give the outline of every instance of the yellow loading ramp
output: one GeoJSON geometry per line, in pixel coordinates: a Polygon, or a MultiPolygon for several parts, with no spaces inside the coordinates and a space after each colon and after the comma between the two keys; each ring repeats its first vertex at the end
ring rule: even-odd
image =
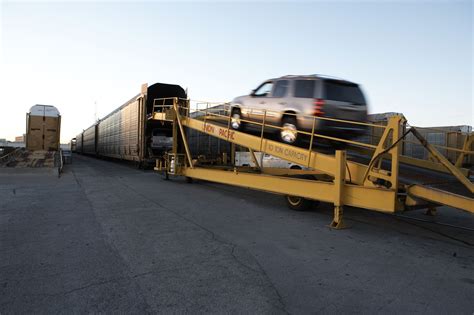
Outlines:
{"type": "Polygon", "coordinates": [[[389,213],[422,206],[432,209],[440,205],[446,205],[474,213],[474,185],[463,173],[423,139],[416,131],[412,131],[433,156],[470,191],[470,196],[457,195],[449,192],[420,185],[400,185],[399,180],[400,142],[405,135],[400,134],[405,120],[403,116],[395,116],[390,118],[378,145],[372,146],[375,151],[368,165],[346,160],[346,151],[336,151],[335,155],[323,154],[312,150],[284,144],[264,137],[265,120],[262,125],[262,134],[258,136],[230,129],[230,116],[210,115],[206,110],[206,115],[198,119],[189,117],[189,100],[180,100],[176,98],[167,98],[154,100],[155,111],[151,119],[173,122],[173,135],[174,139],[173,152],[157,162],[155,170],[164,171],[168,174],[177,175],[231,185],[255,189],[288,196],[288,203],[296,207],[307,199],[334,203],[334,216],[331,226],[337,228],[343,228],[343,206],[345,205],[389,213]],[[184,126],[243,147],[247,147],[251,152],[258,151],[278,157],[293,163],[300,164],[317,171],[299,172],[287,171],[282,173],[308,173],[313,174],[321,172],[330,176],[331,180],[312,180],[272,175],[280,173],[269,171],[265,173],[245,172],[238,168],[228,170],[195,166],[192,160],[185,134],[184,126]],[[382,161],[390,157],[390,170],[382,169],[382,161]],[[215,116],[228,121],[227,127],[218,123],[215,116]]]}

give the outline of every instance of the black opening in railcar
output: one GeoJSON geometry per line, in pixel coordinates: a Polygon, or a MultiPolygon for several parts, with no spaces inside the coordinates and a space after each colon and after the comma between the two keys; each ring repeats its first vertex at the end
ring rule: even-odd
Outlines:
{"type": "MultiPolygon", "coordinates": [[[[173,141],[172,138],[172,124],[168,122],[148,120],[146,127],[146,149],[149,157],[158,156],[171,149],[173,141]]],[[[156,83],[148,87],[147,91],[146,112],[147,117],[153,113],[154,99],[175,98],[174,97],[185,99],[187,98],[186,91],[179,85],[159,83],[156,83]]],[[[168,102],[157,104],[158,105],[172,105],[172,99],[169,99],[168,102]]]]}
{"type": "Polygon", "coordinates": [[[146,113],[150,115],[153,111],[153,104],[155,99],[176,97],[181,98],[187,98],[186,91],[182,87],[178,85],[160,83],[156,83],[148,87],[147,92],[146,113]]]}

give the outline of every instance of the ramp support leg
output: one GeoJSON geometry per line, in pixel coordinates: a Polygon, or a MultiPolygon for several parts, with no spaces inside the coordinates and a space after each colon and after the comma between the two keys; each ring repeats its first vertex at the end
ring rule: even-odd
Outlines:
{"type": "Polygon", "coordinates": [[[331,228],[338,229],[342,229],[346,227],[343,218],[343,190],[345,182],[346,164],[346,151],[336,150],[336,169],[334,181],[335,196],[334,201],[334,215],[333,220],[330,225],[331,228]]]}

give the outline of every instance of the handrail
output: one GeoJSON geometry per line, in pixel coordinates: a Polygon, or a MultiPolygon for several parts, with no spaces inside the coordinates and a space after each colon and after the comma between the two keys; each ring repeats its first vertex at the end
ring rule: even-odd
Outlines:
{"type": "Polygon", "coordinates": [[[23,148],[16,148],[16,149],[9,153],[1,157],[0,156],[0,161],[2,164],[5,160],[9,160],[9,161],[13,158],[14,158],[21,152],[23,148]]]}
{"type": "MultiPolygon", "coordinates": [[[[224,121],[228,122],[232,106],[230,103],[212,102],[200,102],[195,105],[205,105],[207,106],[203,109],[196,108],[192,113],[204,113],[205,119],[212,117],[220,118],[224,121]],[[208,107],[212,104],[214,107],[222,105],[222,108],[216,108],[208,107]],[[226,113],[225,115],[218,113],[223,111],[226,113]]],[[[313,119],[313,125],[316,120],[322,120],[331,121],[355,125],[360,125],[382,129],[386,130],[386,125],[362,122],[352,121],[326,117],[320,117],[309,115],[305,115],[290,113],[284,114],[286,115],[303,117],[313,119]]],[[[309,136],[342,142],[371,149],[377,148],[377,145],[324,135],[302,130],[298,130],[298,133],[309,136]]],[[[434,147],[467,155],[473,155],[474,151],[466,150],[434,144],[430,144],[434,147]]],[[[173,106],[170,104],[165,104],[166,100],[171,100],[174,98],[162,98],[154,100],[153,112],[157,108],[169,108],[173,106]],[[162,101],[161,105],[156,105],[156,101],[162,101]]],[[[242,122],[261,127],[264,125],[266,127],[281,130],[281,126],[272,125],[267,122],[263,123],[256,121],[241,119],[242,122]]],[[[188,106],[177,106],[180,108],[191,109],[190,103],[192,100],[181,98],[177,99],[181,101],[185,101],[188,106]]],[[[446,133],[450,131],[426,127],[421,127],[418,129],[431,130],[435,130],[446,133]]],[[[408,143],[417,145],[421,144],[405,139],[402,139],[402,143],[408,143]]],[[[269,110],[265,110],[266,116],[270,113],[276,113],[276,111],[269,110]]],[[[378,138],[374,135],[367,135],[373,138],[378,138]]],[[[465,133],[461,132],[459,133],[468,135],[471,133],[465,133]]],[[[407,125],[407,127],[414,128],[414,126],[407,125]]]]}
{"type": "MultiPolygon", "coordinates": [[[[449,133],[447,132],[459,133],[465,135],[469,135],[474,134],[472,131],[466,131],[448,130],[444,130],[439,128],[433,127],[424,127],[418,126],[408,125],[406,126],[412,128],[410,127],[416,128],[419,130],[430,130],[435,131],[441,133],[449,133]]],[[[449,128],[448,125],[447,128],[449,128]]]]}
{"type": "MultiPolygon", "coordinates": [[[[338,141],[351,144],[365,147],[375,149],[376,147],[375,145],[349,140],[346,139],[308,132],[303,130],[298,130],[298,133],[309,136],[338,141]]],[[[213,113],[208,107],[206,110],[199,110],[194,112],[199,112],[204,114],[204,119],[210,116],[218,117],[224,119],[222,120],[228,121],[231,112],[225,109],[229,114],[229,115],[225,115],[213,113]]],[[[331,120],[351,124],[355,124],[371,126],[375,126],[379,128],[386,128],[385,126],[375,125],[364,123],[359,122],[347,121],[338,119],[324,118],[327,120],[331,120]]],[[[171,105],[166,105],[162,104],[162,105],[154,105],[153,110],[161,108],[161,113],[165,109],[171,108],[171,105]]],[[[262,126],[264,124],[259,122],[241,119],[241,121],[246,123],[251,124],[258,126],[262,126]]],[[[280,126],[272,125],[266,123],[265,126],[269,128],[278,129],[284,129],[280,126]]],[[[301,116],[310,118],[314,121],[317,119],[323,119],[323,117],[310,116],[306,115],[301,115],[301,116]]],[[[169,98],[163,99],[155,99],[153,104],[156,104],[156,100],[162,100],[164,104],[164,102],[169,98]]],[[[189,107],[178,106],[178,108],[183,108],[187,110],[189,107]]],[[[212,109],[216,111],[221,111],[222,109],[212,109]]],[[[293,114],[289,113],[289,115],[297,116],[297,114],[293,114]]],[[[275,112],[273,111],[265,111],[268,112],[275,112]]]]}
{"type": "MultiPolygon", "coordinates": [[[[306,131],[302,130],[298,130],[298,133],[310,136],[311,137],[316,137],[325,139],[338,141],[351,144],[365,147],[374,149],[378,146],[370,144],[361,142],[359,142],[345,139],[341,138],[324,135],[306,131]]],[[[265,123],[265,124],[259,122],[242,119],[240,121],[258,126],[262,126],[265,125],[266,127],[280,130],[283,129],[282,127],[265,123]]],[[[209,113],[205,116],[212,116],[226,118],[227,121],[228,116],[219,114],[209,113]]],[[[314,117],[313,124],[314,126],[314,121],[319,117],[314,117]]],[[[290,115],[297,115],[295,114],[287,114],[290,115]]],[[[347,121],[343,122],[352,123],[347,121]]]]}

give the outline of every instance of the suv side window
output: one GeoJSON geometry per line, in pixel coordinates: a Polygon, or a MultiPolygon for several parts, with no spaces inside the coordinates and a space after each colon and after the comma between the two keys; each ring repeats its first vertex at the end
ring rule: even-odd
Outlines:
{"type": "Polygon", "coordinates": [[[294,96],[300,98],[314,98],[315,92],[315,80],[295,80],[295,83],[294,96]]]}
{"type": "Polygon", "coordinates": [[[271,91],[273,86],[273,82],[265,82],[256,89],[252,94],[252,96],[259,97],[264,97],[268,95],[271,91]]]}
{"type": "Polygon", "coordinates": [[[280,80],[276,82],[273,94],[273,97],[283,97],[287,95],[287,91],[289,86],[289,81],[287,80],[280,80]]]}

